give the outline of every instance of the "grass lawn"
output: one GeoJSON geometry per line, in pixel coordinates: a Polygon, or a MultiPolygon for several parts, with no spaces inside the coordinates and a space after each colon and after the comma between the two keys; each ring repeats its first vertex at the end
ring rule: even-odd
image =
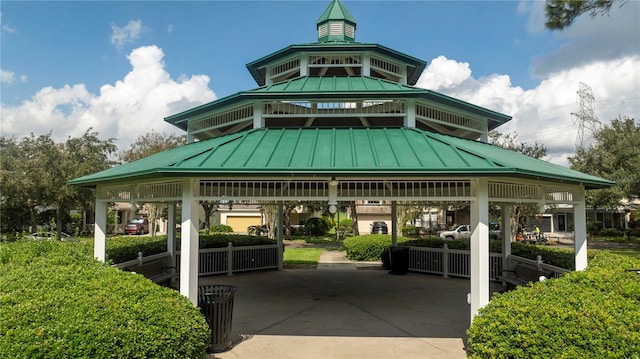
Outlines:
{"type": "Polygon", "coordinates": [[[317,264],[320,256],[323,251],[323,248],[286,248],[284,252],[284,264],[288,265],[299,264],[317,264]]]}
{"type": "Polygon", "coordinates": [[[619,255],[628,256],[633,258],[640,259],[640,250],[636,249],[610,249],[606,250],[606,251],[614,253],[619,255]]]}

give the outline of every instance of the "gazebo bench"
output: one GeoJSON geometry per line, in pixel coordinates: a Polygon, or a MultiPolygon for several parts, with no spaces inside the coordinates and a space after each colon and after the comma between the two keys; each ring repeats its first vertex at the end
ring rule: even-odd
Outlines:
{"type": "Polygon", "coordinates": [[[161,261],[156,260],[133,267],[129,269],[130,272],[140,274],[158,284],[162,284],[169,281],[174,277],[178,276],[178,273],[167,272],[166,270],[174,267],[165,267],[161,261]]]}
{"type": "Polygon", "coordinates": [[[516,287],[516,286],[525,285],[530,282],[540,281],[540,277],[545,277],[549,275],[541,271],[534,267],[521,263],[517,263],[513,270],[504,270],[505,274],[495,277],[498,279],[503,281],[507,284],[507,288],[516,287]]]}

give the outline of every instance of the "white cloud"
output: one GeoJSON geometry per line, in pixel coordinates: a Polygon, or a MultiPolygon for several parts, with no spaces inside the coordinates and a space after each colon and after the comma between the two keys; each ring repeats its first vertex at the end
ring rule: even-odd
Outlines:
{"type": "MultiPolygon", "coordinates": [[[[553,32],[557,39],[564,43],[552,53],[534,59],[532,71],[534,76],[543,79],[553,73],[567,70],[578,66],[587,65],[595,61],[606,61],[639,54],[640,50],[640,23],[637,18],[640,13],[640,1],[624,1],[619,3],[615,2],[610,10],[609,14],[592,16],[588,13],[582,14],[568,27],[560,31],[553,32]]],[[[544,2],[538,0],[520,8],[524,12],[529,12],[529,32],[549,31],[544,28],[544,2]]]]}
{"type": "Polygon", "coordinates": [[[0,83],[5,84],[11,84],[14,82],[15,78],[15,73],[13,72],[2,69],[0,69],[0,83]]]}
{"type": "Polygon", "coordinates": [[[122,49],[124,45],[128,43],[132,43],[139,38],[140,34],[142,30],[142,24],[141,20],[130,20],[126,26],[120,27],[113,23],[111,25],[112,32],[111,35],[111,43],[117,47],[118,49],[122,49]]]}
{"type": "Polygon", "coordinates": [[[12,27],[8,24],[5,24],[3,20],[2,19],[2,12],[0,12],[0,21],[1,27],[3,32],[10,33],[14,33],[17,31],[16,28],[12,27]]]}
{"type": "MultiPolygon", "coordinates": [[[[0,69],[0,83],[1,83],[5,85],[9,85],[13,84],[16,79],[16,75],[14,72],[2,69],[0,69]]],[[[27,82],[27,76],[25,75],[21,75],[17,77],[18,80],[23,83],[27,82]]]]}
{"type": "Polygon", "coordinates": [[[516,132],[520,141],[532,144],[536,142],[544,145],[549,149],[549,161],[564,165],[568,164],[566,157],[573,153],[578,127],[571,114],[579,111],[580,107],[577,92],[581,81],[592,88],[595,99],[595,114],[604,124],[623,114],[640,119],[640,55],[611,60],[594,62],[551,74],[536,87],[528,90],[512,86],[507,75],[495,75],[477,79],[472,77],[468,64],[449,60],[441,56],[433,60],[423,73],[417,85],[493,110],[512,116],[512,120],[498,129],[501,133],[516,132]],[[449,78],[457,81],[448,82],[439,80],[435,73],[449,73],[449,78]]]}
{"type": "Polygon", "coordinates": [[[462,63],[447,59],[445,56],[439,56],[431,61],[429,66],[424,70],[417,84],[418,87],[442,88],[450,88],[458,85],[471,77],[471,70],[467,62],[462,63]]]}
{"type": "MultiPolygon", "coordinates": [[[[640,2],[624,2],[622,7],[613,6],[609,15],[592,17],[587,14],[580,16],[569,28],[554,33],[562,43],[556,50],[548,54],[541,54],[532,59],[533,74],[541,81],[535,88],[527,89],[512,86],[508,75],[496,74],[482,78],[473,78],[470,65],[440,56],[434,59],[423,73],[417,85],[512,116],[513,120],[497,129],[502,132],[516,132],[520,141],[531,143],[537,142],[548,147],[549,161],[568,166],[567,156],[574,153],[579,126],[572,114],[581,110],[577,92],[581,82],[591,86],[595,100],[595,115],[604,124],[620,116],[640,117],[640,33],[640,24],[637,20],[637,15],[640,11],[640,2]]],[[[529,15],[527,30],[532,33],[547,31],[544,27],[544,2],[521,1],[518,11],[529,15]]],[[[587,131],[585,138],[590,137],[587,131]]]]}
{"type": "Polygon", "coordinates": [[[88,91],[84,84],[66,85],[61,88],[46,87],[37,92],[30,100],[24,102],[18,106],[2,108],[3,120],[2,131],[4,135],[12,134],[21,137],[32,132],[45,133],[52,131],[52,136],[58,141],[64,141],[69,136],[80,136],[90,127],[96,129],[102,138],[116,138],[119,149],[125,149],[142,134],[152,131],[171,133],[183,133],[162,119],[167,116],[216,99],[215,94],[208,88],[209,77],[205,75],[182,76],[177,80],[173,80],[164,67],[162,50],[155,46],[144,46],[133,50],[128,57],[132,67],[131,71],[122,79],[113,84],[103,85],[98,94],[93,94],[88,91]]]}

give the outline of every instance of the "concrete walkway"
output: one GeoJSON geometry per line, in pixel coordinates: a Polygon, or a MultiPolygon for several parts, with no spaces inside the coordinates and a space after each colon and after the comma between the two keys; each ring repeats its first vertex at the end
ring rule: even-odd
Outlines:
{"type": "Polygon", "coordinates": [[[317,269],[291,269],[245,273],[231,276],[213,276],[200,278],[200,284],[225,284],[238,286],[235,296],[232,331],[234,346],[230,351],[209,355],[208,358],[232,359],[269,358],[287,359],[326,358],[372,359],[377,358],[466,358],[465,346],[466,330],[469,325],[469,307],[466,302],[466,296],[469,291],[469,281],[464,279],[443,279],[438,276],[411,273],[404,276],[391,275],[380,269],[380,262],[354,263],[346,259],[343,252],[329,251],[323,253],[317,269]]]}

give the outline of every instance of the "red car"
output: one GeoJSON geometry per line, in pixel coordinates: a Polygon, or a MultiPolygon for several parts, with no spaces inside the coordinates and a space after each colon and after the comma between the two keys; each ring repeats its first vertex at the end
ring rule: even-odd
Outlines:
{"type": "Polygon", "coordinates": [[[149,222],[147,218],[132,218],[126,225],[124,230],[126,234],[142,234],[149,233],[149,222]]]}

